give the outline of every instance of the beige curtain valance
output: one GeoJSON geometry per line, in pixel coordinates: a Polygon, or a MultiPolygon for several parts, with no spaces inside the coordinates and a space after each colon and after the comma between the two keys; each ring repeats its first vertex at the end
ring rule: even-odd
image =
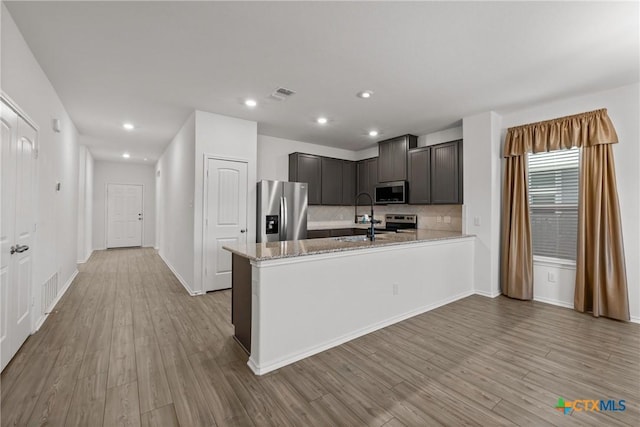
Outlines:
{"type": "Polygon", "coordinates": [[[618,139],[615,129],[605,109],[593,111],[525,125],[509,128],[505,140],[504,157],[519,156],[529,152],[535,153],[577,147],[590,147],[602,144],[618,143],[618,139]]]}

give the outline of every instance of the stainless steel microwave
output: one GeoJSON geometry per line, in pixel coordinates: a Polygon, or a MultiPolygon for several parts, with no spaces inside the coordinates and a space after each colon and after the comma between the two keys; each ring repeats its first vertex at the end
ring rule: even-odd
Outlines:
{"type": "Polygon", "coordinates": [[[375,186],[375,204],[401,204],[408,203],[408,183],[405,181],[395,181],[391,182],[381,183],[375,186]]]}

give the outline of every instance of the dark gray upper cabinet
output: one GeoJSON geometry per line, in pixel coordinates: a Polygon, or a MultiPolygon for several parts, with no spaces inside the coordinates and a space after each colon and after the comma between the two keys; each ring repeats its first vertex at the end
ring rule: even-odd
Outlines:
{"type": "Polygon", "coordinates": [[[289,181],[296,182],[306,182],[308,185],[308,200],[310,205],[318,205],[322,203],[322,164],[320,156],[298,153],[291,153],[289,156],[289,181]]]}
{"type": "Polygon", "coordinates": [[[431,204],[431,146],[409,150],[408,155],[408,166],[409,204],[431,204]]]}
{"type": "Polygon", "coordinates": [[[404,181],[407,180],[407,153],[409,149],[417,147],[417,136],[411,135],[405,135],[384,141],[379,143],[378,178],[378,182],[404,181]]]}
{"type": "Polygon", "coordinates": [[[353,205],[355,199],[356,193],[357,180],[356,171],[356,162],[346,160],[342,160],[342,205],[348,206],[353,205]]]}
{"type": "Polygon", "coordinates": [[[375,187],[378,183],[378,157],[359,161],[357,164],[357,193],[365,192],[370,194],[374,198],[375,187]]]}
{"type": "Polygon", "coordinates": [[[321,190],[321,205],[341,205],[343,201],[343,160],[331,158],[321,157],[321,164],[322,181],[321,190]]]}
{"type": "Polygon", "coordinates": [[[460,140],[431,146],[431,204],[459,204],[463,203],[462,178],[462,140],[460,140]]]}

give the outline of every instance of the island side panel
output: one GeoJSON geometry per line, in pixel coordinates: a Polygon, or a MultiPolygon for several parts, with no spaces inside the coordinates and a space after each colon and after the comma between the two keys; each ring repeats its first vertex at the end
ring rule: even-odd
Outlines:
{"type": "Polygon", "coordinates": [[[232,253],[232,323],[235,329],[235,338],[244,348],[249,354],[251,351],[251,327],[252,305],[252,277],[250,261],[246,258],[232,253]]]}
{"type": "Polygon", "coordinates": [[[264,374],[373,331],[473,294],[473,260],[474,237],[441,241],[381,247],[367,250],[308,256],[253,263],[254,298],[253,303],[253,345],[249,365],[256,374],[264,374]]]}

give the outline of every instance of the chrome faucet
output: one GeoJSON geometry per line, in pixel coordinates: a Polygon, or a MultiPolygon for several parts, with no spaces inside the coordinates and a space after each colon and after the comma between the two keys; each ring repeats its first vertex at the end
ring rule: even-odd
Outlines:
{"type": "Polygon", "coordinates": [[[357,219],[357,215],[358,201],[361,196],[366,195],[370,200],[371,211],[370,220],[371,225],[370,230],[369,237],[371,241],[375,241],[375,224],[382,222],[374,220],[374,204],[373,199],[369,193],[365,192],[362,192],[357,194],[354,204],[355,206],[355,222],[358,223],[357,219]]]}

